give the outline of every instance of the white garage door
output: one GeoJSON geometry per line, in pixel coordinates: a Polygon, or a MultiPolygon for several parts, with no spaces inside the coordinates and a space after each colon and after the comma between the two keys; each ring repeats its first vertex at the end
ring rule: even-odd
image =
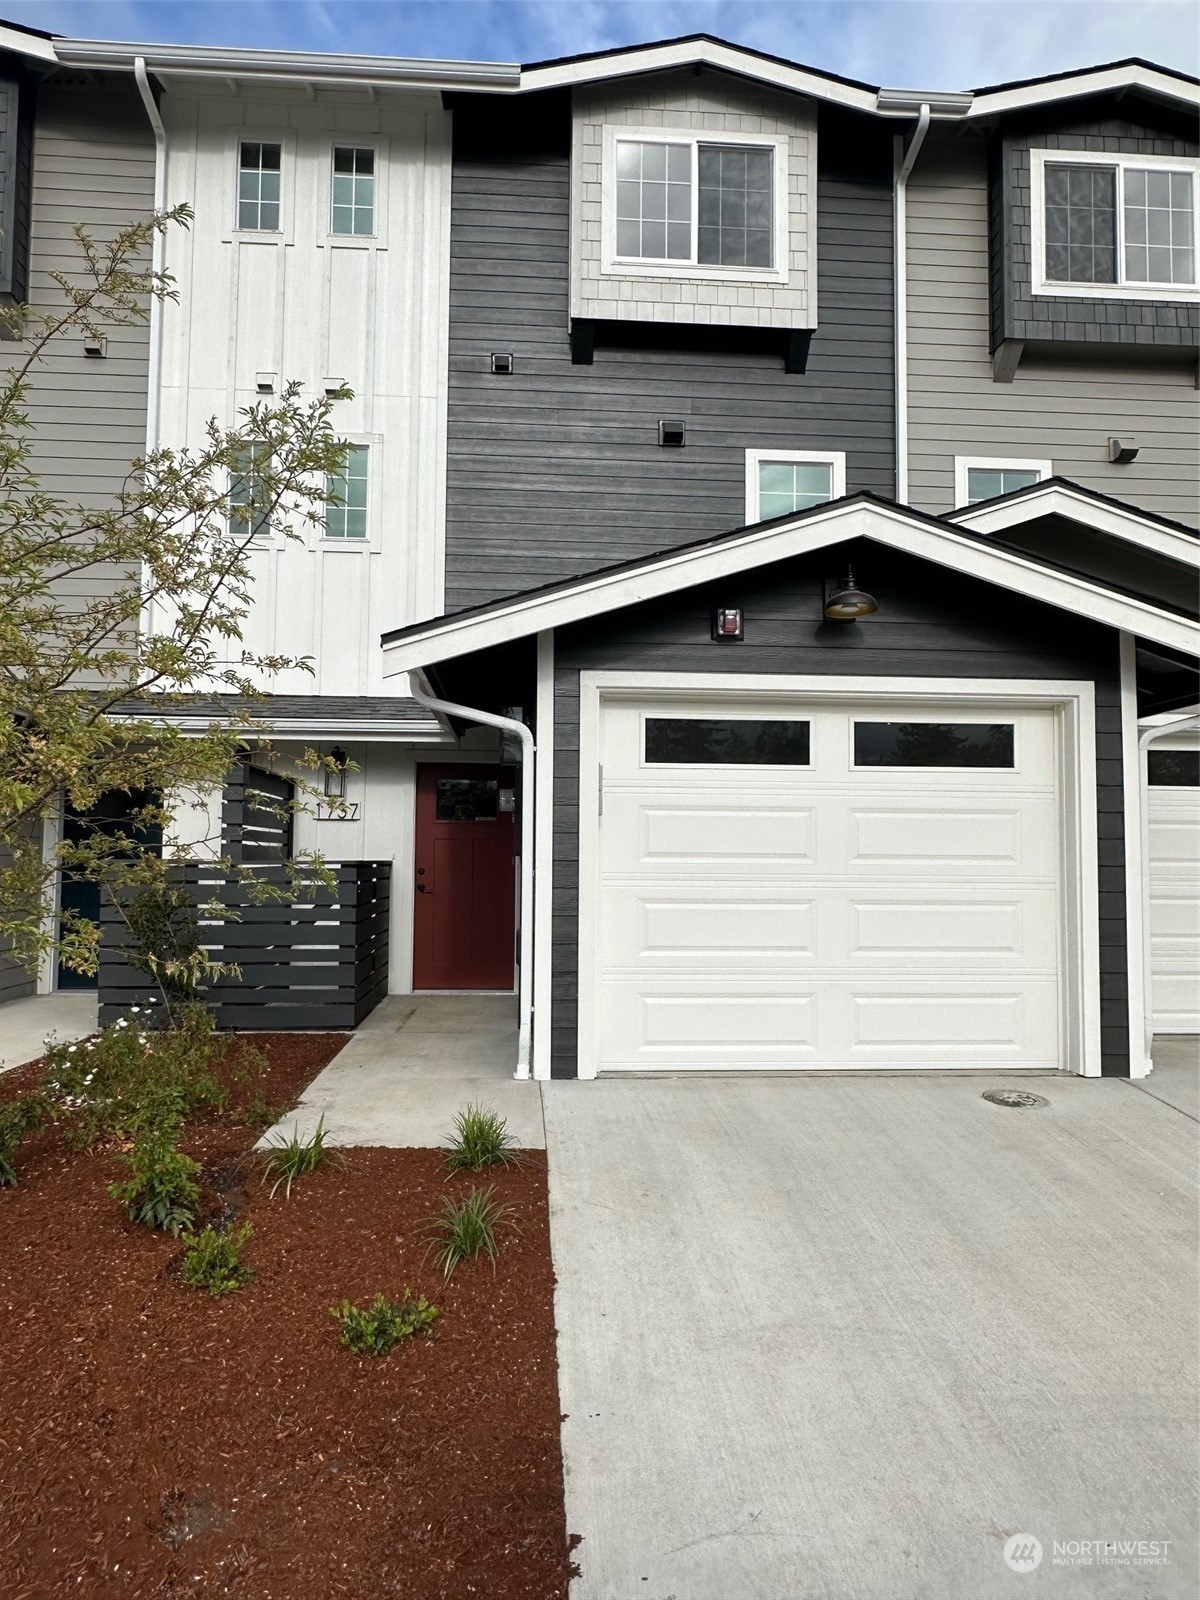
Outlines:
{"type": "Polygon", "coordinates": [[[1190,749],[1151,747],[1148,753],[1148,793],[1151,953],[1154,1030],[1160,1034],[1200,1033],[1200,750],[1193,744],[1190,749]]]}
{"type": "Polygon", "coordinates": [[[758,705],[716,699],[637,704],[606,700],[602,709],[596,998],[597,1070],[1058,1067],[1059,1063],[1059,802],[1056,790],[1056,725],[1052,709],[931,711],[912,704],[758,705]]]}

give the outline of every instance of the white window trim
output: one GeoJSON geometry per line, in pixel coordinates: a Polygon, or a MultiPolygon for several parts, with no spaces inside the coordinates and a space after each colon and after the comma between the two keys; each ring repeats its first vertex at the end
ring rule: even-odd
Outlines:
{"type": "MultiPolygon", "coordinates": [[[[946,716],[969,710],[1010,715],[1040,705],[1055,709],[1059,726],[1058,758],[1061,962],[1060,1029],[1062,1069],[1082,1076],[1101,1075],[1098,844],[1094,685],[1090,682],[1065,680],[939,679],[840,676],[582,671],[579,680],[579,794],[598,796],[603,704],[615,699],[675,699],[680,705],[697,696],[817,704],[821,702],[852,713],[857,704],[893,700],[911,707],[914,702],[946,716]]],[[[599,806],[579,806],[578,1031],[578,1078],[593,1079],[597,1073],[599,882],[599,806]]]]}
{"type": "Polygon", "coordinates": [[[362,135],[340,133],[329,136],[322,144],[321,158],[323,162],[319,184],[316,245],[320,248],[383,250],[388,246],[387,180],[389,169],[389,140],[377,134],[362,135]],[[355,235],[335,233],[332,226],[332,195],[333,153],[336,148],[373,149],[375,157],[375,179],[374,232],[370,235],[355,235]]]}
{"type": "Polygon", "coordinates": [[[254,243],[274,246],[294,243],[296,147],[294,131],[285,129],[253,128],[241,124],[229,129],[228,172],[223,200],[225,211],[225,229],[222,235],[223,242],[254,243]],[[280,228],[276,230],[243,229],[238,226],[239,206],[240,149],[243,142],[277,144],[281,146],[280,228]]]}
{"type": "Polygon", "coordinates": [[[761,520],[759,512],[759,469],[762,464],[821,464],[831,466],[831,501],[843,498],[846,492],[846,458],[844,452],[764,449],[746,449],[745,480],[745,513],[747,525],[752,525],[761,520]]]}
{"type": "MultiPolygon", "coordinates": [[[[1039,481],[1044,481],[1053,476],[1053,463],[1049,460],[956,456],[954,460],[955,488],[955,509],[971,508],[969,493],[969,475],[972,470],[1037,472],[1039,481]]],[[[986,502],[975,502],[978,506],[986,502]]]]}
{"type": "Polygon", "coordinates": [[[1190,302],[1200,301],[1200,158],[1149,156],[1132,154],[1065,150],[1031,149],[1031,218],[1032,294],[1039,296],[1190,302]],[[1047,163],[1112,167],[1117,173],[1116,217],[1118,273],[1124,272],[1124,173],[1127,168],[1189,172],[1192,176],[1193,218],[1193,263],[1197,278],[1189,285],[1128,283],[1102,284],[1064,283],[1045,278],[1045,170],[1047,163]]]}
{"type": "Polygon", "coordinates": [[[786,284],[789,280],[791,246],[789,224],[789,138],[784,135],[728,133],[724,131],[627,126],[607,124],[603,126],[601,271],[603,275],[750,284],[786,284]],[[698,223],[697,149],[700,143],[773,150],[773,266],[769,268],[701,265],[694,260],[687,262],[618,257],[616,250],[616,144],[621,140],[690,145],[692,154],[692,254],[695,258],[698,223]]]}
{"type": "Polygon", "coordinates": [[[367,525],[366,537],[362,538],[328,534],[322,505],[322,518],[316,542],[322,553],[344,553],[356,555],[378,553],[382,547],[382,508],[380,463],[383,445],[382,435],[361,433],[346,433],[341,435],[351,447],[364,448],[368,451],[367,525]]]}

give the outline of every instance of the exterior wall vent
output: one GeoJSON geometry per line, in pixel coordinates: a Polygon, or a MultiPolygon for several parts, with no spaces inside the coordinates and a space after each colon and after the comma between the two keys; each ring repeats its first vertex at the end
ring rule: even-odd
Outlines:
{"type": "Polygon", "coordinates": [[[659,431],[659,445],[663,447],[682,448],[686,441],[686,423],[680,419],[660,419],[658,427],[659,431]]]}
{"type": "Polygon", "coordinates": [[[494,375],[511,375],[514,370],[514,360],[512,352],[493,352],[491,356],[491,370],[494,375]]]}

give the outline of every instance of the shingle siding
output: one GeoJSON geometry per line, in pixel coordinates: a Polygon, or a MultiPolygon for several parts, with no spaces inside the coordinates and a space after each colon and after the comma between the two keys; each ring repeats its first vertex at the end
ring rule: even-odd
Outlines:
{"type": "Polygon", "coordinates": [[[745,606],[747,639],[737,646],[713,645],[708,625],[715,592],[699,588],[638,607],[624,619],[610,616],[558,630],[555,640],[555,745],[552,1075],[576,1076],[578,1003],[579,673],[584,670],[757,673],[1091,680],[1096,695],[1102,1024],[1102,1068],[1105,1075],[1128,1075],[1129,1065],[1127,1001],[1122,761],[1117,638],[1109,630],[896,553],[865,544],[854,555],[855,570],[881,602],[878,617],[835,632],[819,620],[823,577],[843,569],[845,552],[802,558],[721,583],[720,602],[745,606]]]}
{"type": "Polygon", "coordinates": [[[669,348],[596,348],[594,366],[573,366],[569,346],[569,116],[565,100],[547,108],[539,133],[534,116],[507,128],[491,100],[482,115],[460,105],[456,111],[451,251],[446,600],[448,611],[736,527],[745,521],[745,450],[764,447],[846,451],[848,491],[894,492],[894,445],[890,170],[882,142],[867,148],[854,128],[822,122],[818,236],[821,316],[804,377],[786,375],[779,350],[755,349],[751,333],[730,335],[730,348],[699,347],[672,328],[669,348]],[[683,417],[688,441],[681,451],[658,447],[659,418],[683,417]],[[492,376],[491,352],[513,353],[513,375],[492,376]]]}

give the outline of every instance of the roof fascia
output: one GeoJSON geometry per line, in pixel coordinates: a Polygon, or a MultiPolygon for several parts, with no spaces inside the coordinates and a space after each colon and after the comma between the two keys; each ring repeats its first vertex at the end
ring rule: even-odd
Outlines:
{"type": "Polygon", "coordinates": [[[1200,109],[1200,85],[1192,84],[1172,75],[1141,66],[1122,66],[1082,72],[1071,78],[1007,89],[975,90],[968,117],[980,118],[1084,97],[1130,90],[1140,90],[1154,97],[1200,109]]]}
{"type": "Polygon", "coordinates": [[[0,51],[23,55],[53,65],[57,64],[58,58],[53,40],[18,28],[0,23],[0,51]]]}
{"type": "Polygon", "coordinates": [[[1087,579],[1047,569],[1034,558],[983,542],[943,524],[914,518],[897,509],[849,501],[815,518],[752,530],[714,546],[689,547],[636,569],[597,574],[564,592],[522,598],[479,617],[451,617],[412,637],[383,641],[383,676],[410,671],[594,616],[856,538],[865,538],[1182,651],[1200,650],[1200,626],[1133,597],[1121,595],[1087,579]]]}
{"type": "Polygon", "coordinates": [[[1049,515],[1059,515],[1093,530],[1119,538],[1194,568],[1200,568],[1200,539],[1163,527],[1136,514],[1097,502],[1084,493],[1056,485],[1047,485],[1016,500],[990,505],[986,503],[956,510],[947,519],[983,535],[1003,532],[1049,515]]]}

